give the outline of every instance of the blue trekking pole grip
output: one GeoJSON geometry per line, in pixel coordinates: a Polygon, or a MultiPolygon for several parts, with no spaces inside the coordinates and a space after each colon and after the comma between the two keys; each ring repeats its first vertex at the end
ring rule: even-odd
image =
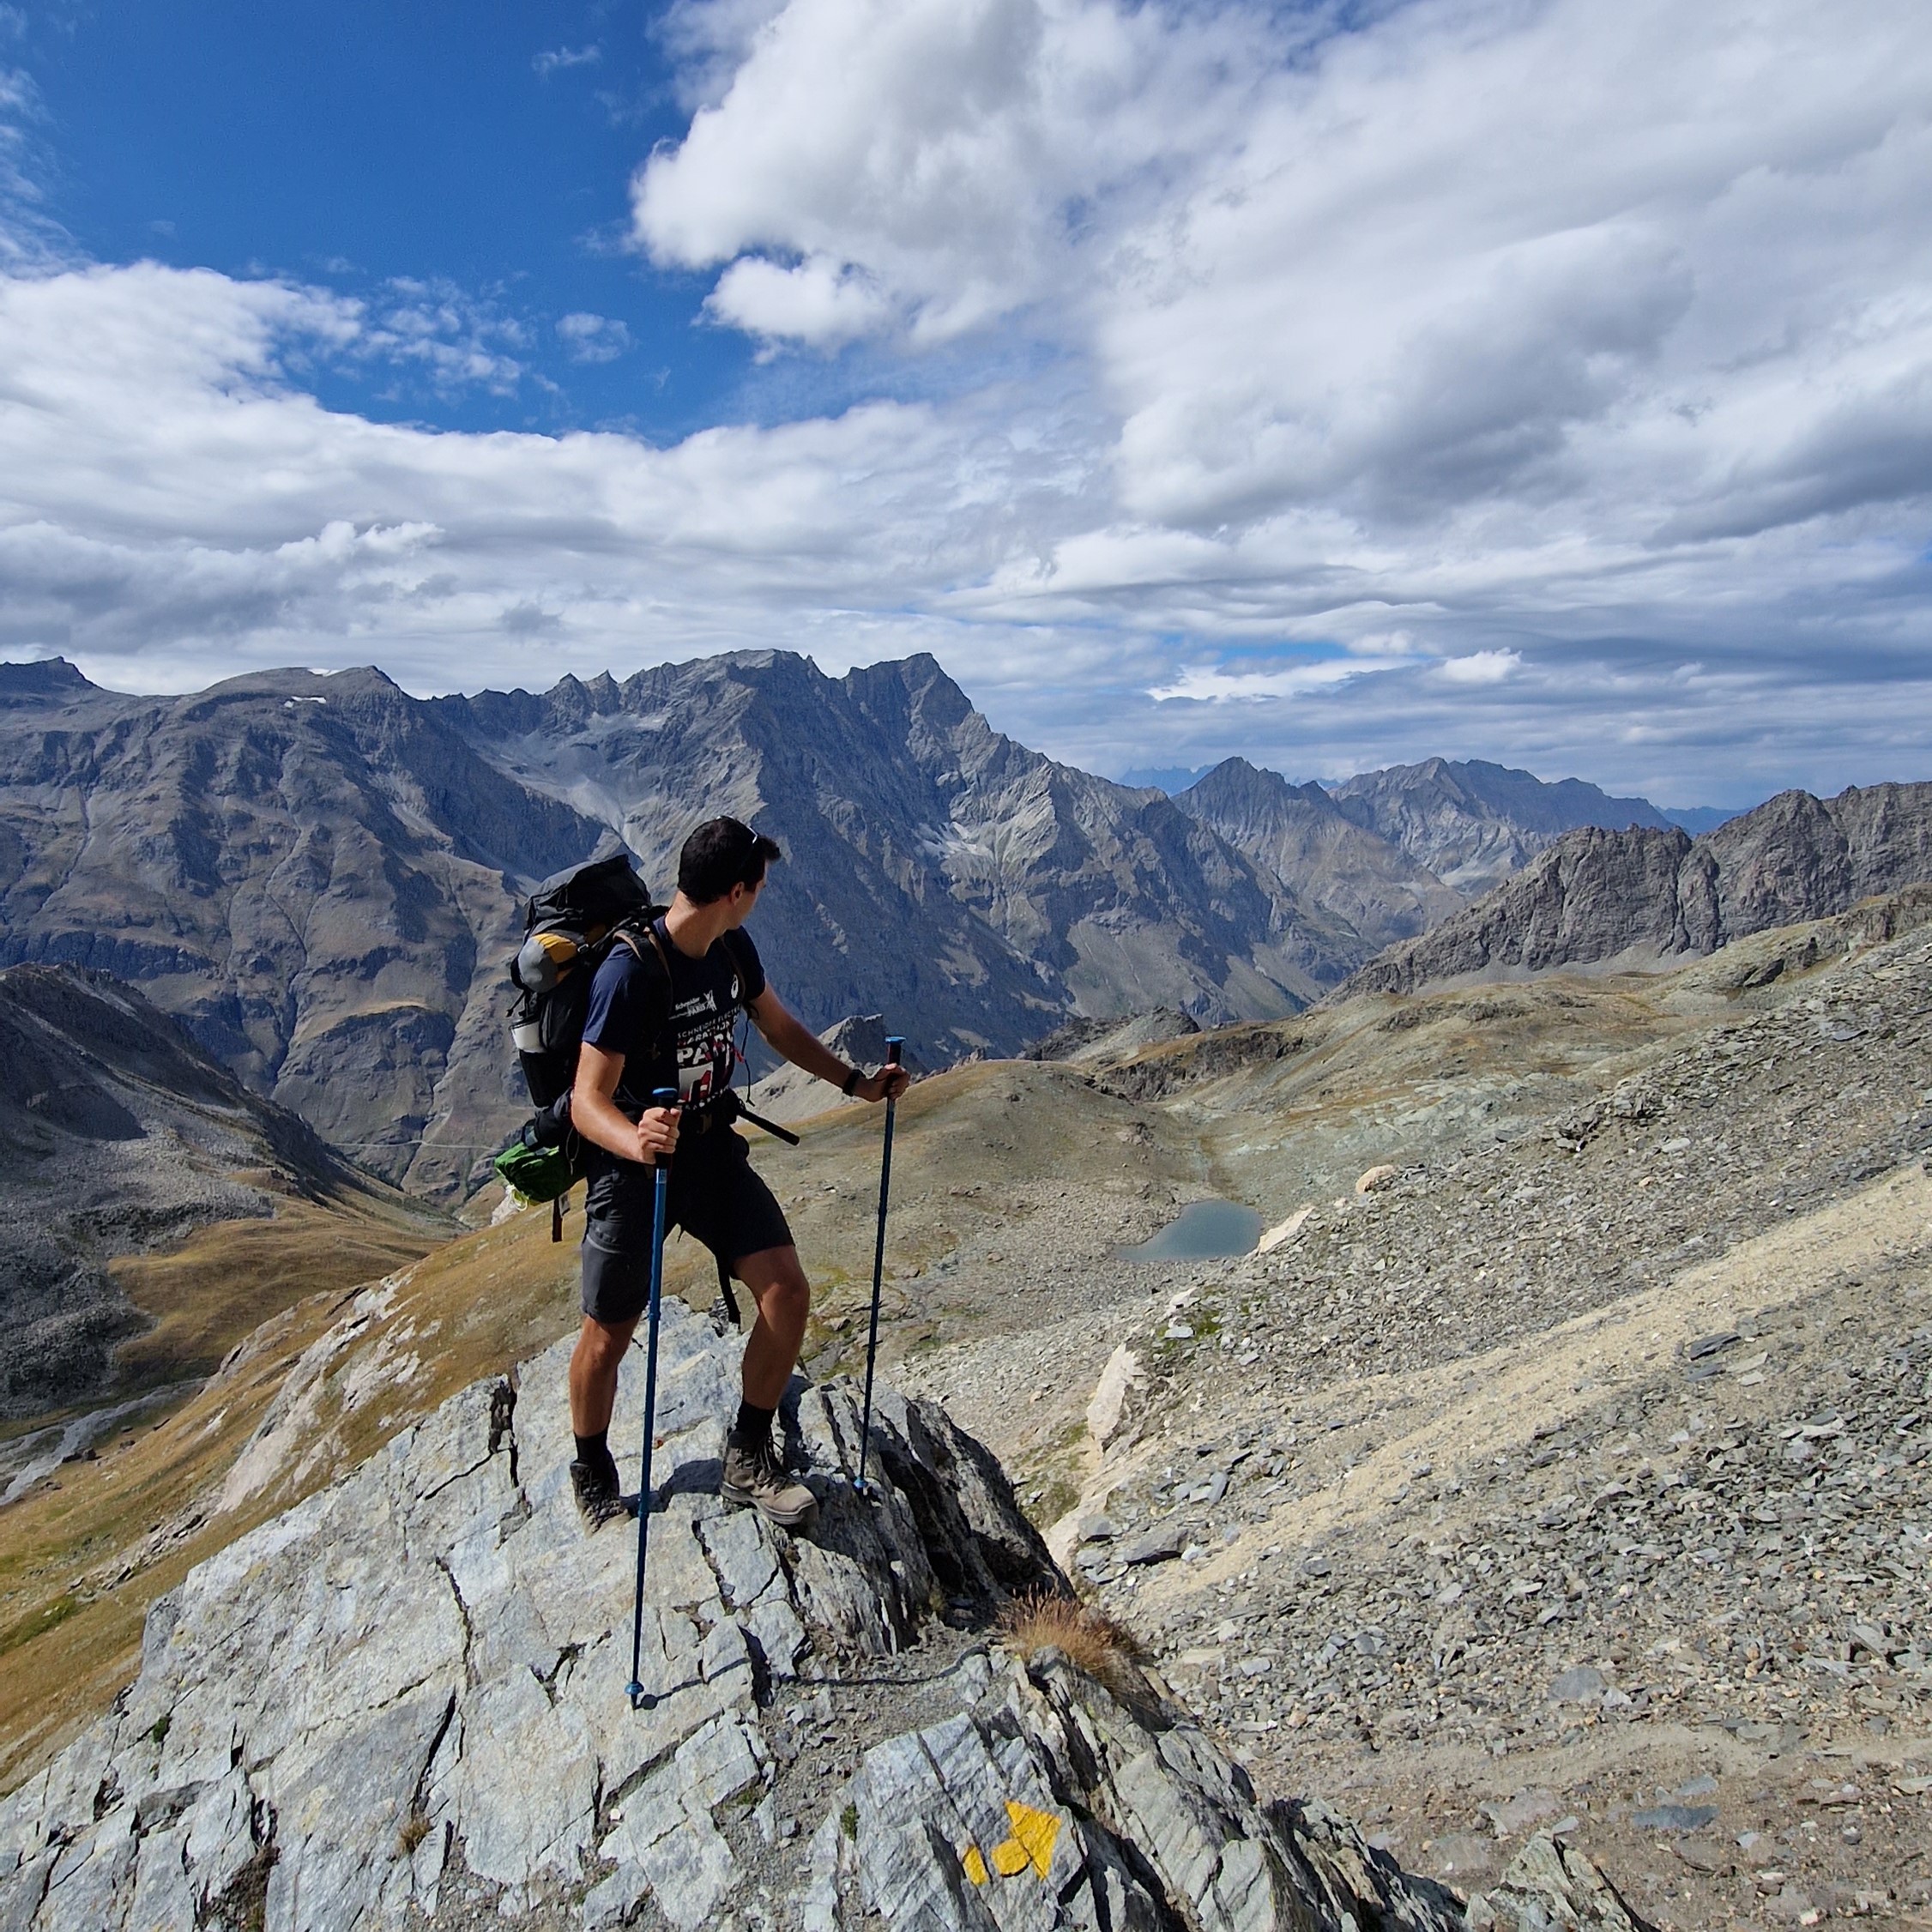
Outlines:
{"type": "MultiPolygon", "coordinates": [[[[632,1676],[626,1690],[633,1710],[649,1707],[657,1700],[645,1693],[641,1681],[641,1639],[644,1583],[652,1501],[651,1482],[663,1251],[666,1231],[670,1158],[661,1156],[654,1164],[654,1199],[648,1307],[643,1426],[637,1513],[638,1534],[633,1621],[632,1676]]],[[[658,1089],[652,1093],[651,1104],[659,1108],[676,1108],[679,1095],[673,1089],[658,1089]]]]}
{"type": "MultiPolygon", "coordinates": [[[[867,1488],[866,1475],[882,1289],[883,1268],[897,1098],[889,1096],[886,1102],[872,1290],[870,1315],[859,1467],[854,1488],[862,1494],[867,1488]]],[[[888,1071],[899,1067],[904,1041],[902,1036],[889,1036],[886,1041],[886,1067],[888,1071]]]]}

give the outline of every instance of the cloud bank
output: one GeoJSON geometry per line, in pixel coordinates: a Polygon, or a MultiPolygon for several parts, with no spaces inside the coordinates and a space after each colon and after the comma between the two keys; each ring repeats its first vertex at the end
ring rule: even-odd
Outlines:
{"type": "MultiPolygon", "coordinates": [[[[49,268],[0,253],[0,652],[62,649],[114,682],[191,684],[239,662],[378,661],[419,689],[522,682],[742,644],[806,649],[830,666],[927,647],[1011,729],[1103,769],[1247,754],[1324,774],[1433,752],[1499,757],[1687,800],[1923,771],[1932,703],[1925,560],[1932,501],[1932,238],[1919,208],[1932,161],[1932,23],[1911,0],[1713,0],[1703,7],[1512,0],[1340,9],[1092,0],[683,0],[668,19],[692,109],[684,138],[643,160],[632,186],[637,245],[663,269],[708,277],[707,325],[749,333],[765,353],[878,398],[784,422],[720,425],[664,450],[626,436],[442,435],[324,412],[305,384],[329,359],[420,358],[485,389],[516,381],[515,342],[460,322],[429,288],[377,315],[299,287],[136,265],[49,268]]],[[[623,326],[580,314],[557,325],[585,360],[623,353],[623,326]]]]}

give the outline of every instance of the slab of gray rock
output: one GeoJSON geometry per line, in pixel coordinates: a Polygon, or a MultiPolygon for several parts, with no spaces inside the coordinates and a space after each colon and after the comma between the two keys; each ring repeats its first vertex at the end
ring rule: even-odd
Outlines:
{"type": "Polygon", "coordinates": [[[1547,1834],[1537,1834],[1507,1868],[1496,1887],[1470,1897],[1466,1910],[1467,1932],[1655,1932],[1655,1929],[1633,1911],[1616,1889],[1584,1854],[1547,1834]]]}
{"type": "Polygon", "coordinates": [[[1024,1665],[1011,1662],[977,1704],[947,1720],[877,1746],[834,1802],[812,1844],[810,1867],[793,1906],[806,1928],[854,1925],[876,1917],[888,1927],[1085,1928],[1090,1932],[1183,1923],[1205,1932],[1261,1932],[1281,1924],[1340,1932],[1364,1924],[1434,1932],[1460,1928],[1459,1901],[1445,1887],[1407,1874],[1323,1807],[1265,1805],[1248,1778],[1192,1722],[1149,1694],[1120,1698],[1048,1649],[1024,1665]]]}
{"type": "MultiPolygon", "coordinates": [[[[679,1303],[667,1302],[660,1387],[661,1509],[654,1520],[641,1674],[655,1706],[628,1706],[634,1541],[622,1524],[587,1537],[569,1493],[565,1344],[454,1398],[351,1474],[202,1564],[149,1612],[140,1675],[106,1718],[0,1807],[0,1926],[192,1928],[220,1911],[226,1892],[268,1859],[264,1925],[272,1929],[435,1923],[454,1900],[487,1896],[507,1921],[588,1891],[607,1920],[649,1893],[673,1923],[697,1924],[741,1874],[712,1817],[764,1784],[774,1760],[760,1725],[773,1686],[844,1657],[889,1655],[915,1639],[949,1603],[988,1616],[1008,1591],[1060,1581],[993,1460],[937,1410],[885,1394],[873,1412],[874,1502],[849,1488],[859,1417],[846,1386],[801,1387],[785,1413],[794,1456],[822,1499],[815,1540],[796,1540],[715,1497],[723,1424],[736,1404],[735,1352],[679,1303]]],[[[632,1351],[620,1392],[613,1444],[625,1468],[637,1467],[639,1353],[632,1351]]]]}

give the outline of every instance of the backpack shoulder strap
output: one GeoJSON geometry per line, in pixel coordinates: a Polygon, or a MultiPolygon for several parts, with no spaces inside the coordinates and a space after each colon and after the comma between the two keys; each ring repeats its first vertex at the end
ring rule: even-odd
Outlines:
{"type": "Polygon", "coordinates": [[[651,984],[654,1001],[660,1009],[655,1015],[660,1050],[668,1048],[673,993],[671,965],[655,919],[648,922],[643,928],[648,945],[640,942],[635,926],[628,921],[616,928],[613,939],[622,943],[644,968],[651,984]]]}

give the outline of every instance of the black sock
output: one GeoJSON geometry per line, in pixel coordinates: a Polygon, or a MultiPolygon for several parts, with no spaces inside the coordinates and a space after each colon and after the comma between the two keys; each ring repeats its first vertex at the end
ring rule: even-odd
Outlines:
{"type": "Polygon", "coordinates": [[[575,1440],[577,1461],[589,1467],[615,1475],[615,1463],[608,1446],[607,1428],[591,1435],[576,1435],[575,1440]]]}
{"type": "Polygon", "coordinates": [[[750,1446],[769,1440],[771,1426],[776,1412],[774,1409],[761,1408],[741,1399],[736,1421],[731,1432],[732,1439],[741,1446],[750,1446]]]}

